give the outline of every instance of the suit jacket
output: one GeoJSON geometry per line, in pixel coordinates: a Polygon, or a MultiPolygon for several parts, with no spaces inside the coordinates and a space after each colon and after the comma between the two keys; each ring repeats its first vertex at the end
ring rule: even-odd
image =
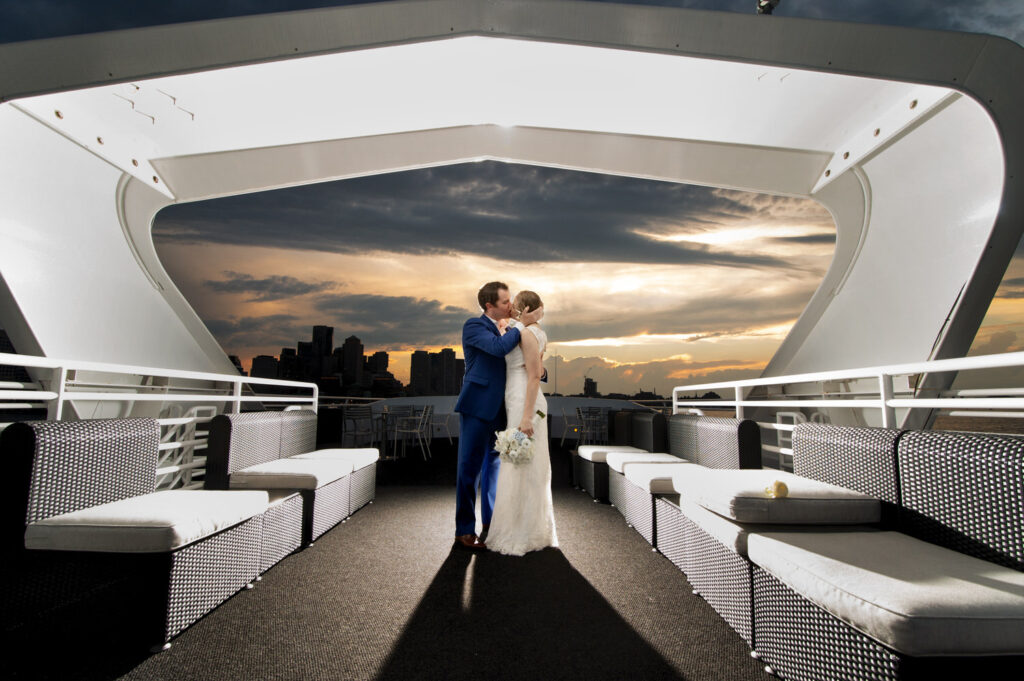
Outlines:
{"type": "Polygon", "coordinates": [[[465,370],[462,388],[455,408],[456,412],[467,414],[488,421],[496,420],[504,400],[506,366],[504,357],[519,344],[520,334],[519,329],[510,329],[503,337],[493,322],[484,315],[466,321],[463,328],[462,343],[465,360],[465,370]]]}

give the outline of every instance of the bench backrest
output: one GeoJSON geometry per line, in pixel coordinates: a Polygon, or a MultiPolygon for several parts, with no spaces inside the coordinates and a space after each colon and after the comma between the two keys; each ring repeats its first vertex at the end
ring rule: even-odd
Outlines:
{"type": "Polygon", "coordinates": [[[797,425],[793,432],[794,473],[845,487],[882,499],[888,507],[882,521],[920,539],[999,564],[1024,571],[1024,438],[1006,435],[944,431],[905,431],[876,428],[855,428],[808,423],[797,425]]]}
{"type": "Polygon", "coordinates": [[[231,473],[252,466],[301,453],[312,451],[316,448],[316,414],[308,410],[286,411],[267,411],[217,415],[211,420],[204,483],[206,489],[228,489],[231,473]]]}
{"type": "Polygon", "coordinates": [[[317,414],[310,410],[293,410],[291,411],[279,412],[281,416],[281,441],[279,458],[284,458],[316,450],[317,427],[318,423],[317,414]]]}
{"type": "Polygon", "coordinates": [[[154,418],[135,419],[103,419],[76,421],[47,421],[11,424],[0,436],[0,452],[7,467],[8,493],[3,495],[6,508],[3,514],[4,545],[22,545],[26,524],[46,518],[155,491],[159,446],[159,425],[154,418]]]}
{"type": "Polygon", "coordinates": [[[795,474],[857,491],[881,499],[892,510],[901,503],[897,470],[897,444],[904,431],[893,429],[839,426],[807,422],[796,425],[792,433],[793,469],[795,474]]]}
{"type": "Polygon", "coordinates": [[[916,431],[907,433],[899,440],[898,451],[899,478],[902,496],[900,530],[924,540],[996,563],[1024,571],[1024,439],[1007,435],[942,431],[916,431]]]}
{"type": "Polygon", "coordinates": [[[651,452],[667,452],[667,432],[665,416],[659,413],[650,411],[642,412],[638,411],[631,414],[631,424],[633,445],[651,452]]]}
{"type": "Polygon", "coordinates": [[[697,452],[697,434],[696,417],[691,415],[676,414],[667,418],[668,445],[669,453],[691,462],[696,462],[697,452]]]}
{"type": "Polygon", "coordinates": [[[632,429],[632,418],[635,410],[616,410],[609,412],[609,437],[611,444],[618,445],[629,445],[633,442],[632,429]]]}
{"type": "Polygon", "coordinates": [[[761,454],[760,429],[756,422],[746,419],[733,419],[701,416],[686,414],[675,414],[668,419],[668,429],[669,453],[710,468],[727,469],[741,469],[758,468],[762,467],[761,454]]]}

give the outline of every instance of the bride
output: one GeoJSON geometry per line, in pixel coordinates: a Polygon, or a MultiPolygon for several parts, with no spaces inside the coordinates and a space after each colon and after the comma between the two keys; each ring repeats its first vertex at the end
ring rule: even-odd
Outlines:
{"type": "MultiPolygon", "coordinates": [[[[551,490],[551,472],[546,419],[538,416],[537,411],[547,413],[547,401],[540,389],[541,360],[547,341],[546,333],[535,323],[524,328],[520,322],[514,321],[521,331],[520,345],[506,355],[506,378],[505,401],[508,428],[518,424],[518,429],[533,438],[533,456],[530,461],[517,465],[503,462],[499,470],[493,516],[488,531],[486,543],[489,549],[508,555],[522,555],[530,551],[557,545],[551,490]]],[[[520,291],[513,302],[513,313],[517,318],[525,309],[534,310],[544,305],[539,296],[531,291],[520,291]]]]}

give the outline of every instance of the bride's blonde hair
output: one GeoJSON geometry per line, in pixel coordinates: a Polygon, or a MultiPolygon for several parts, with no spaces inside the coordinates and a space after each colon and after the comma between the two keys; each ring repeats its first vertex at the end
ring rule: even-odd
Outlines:
{"type": "Polygon", "coordinates": [[[532,291],[524,290],[517,293],[512,306],[517,312],[517,317],[523,313],[528,307],[531,312],[544,305],[539,295],[532,291]]]}

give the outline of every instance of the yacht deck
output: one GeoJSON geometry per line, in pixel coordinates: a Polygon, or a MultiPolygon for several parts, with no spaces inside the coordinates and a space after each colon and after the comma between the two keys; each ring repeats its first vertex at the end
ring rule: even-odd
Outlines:
{"type": "Polygon", "coordinates": [[[553,492],[561,547],[515,558],[451,548],[455,449],[435,439],[434,459],[428,465],[413,459],[381,463],[377,500],[307,548],[276,565],[252,590],[239,593],[177,637],[169,650],[150,656],[129,653],[101,632],[86,632],[75,641],[47,642],[48,654],[33,655],[37,661],[14,678],[107,679],[466,679],[542,678],[547,679],[765,679],[761,664],[749,656],[749,648],[703,600],[693,594],[682,573],[627,526],[615,508],[599,504],[570,486],[567,452],[554,448],[553,492]]]}

